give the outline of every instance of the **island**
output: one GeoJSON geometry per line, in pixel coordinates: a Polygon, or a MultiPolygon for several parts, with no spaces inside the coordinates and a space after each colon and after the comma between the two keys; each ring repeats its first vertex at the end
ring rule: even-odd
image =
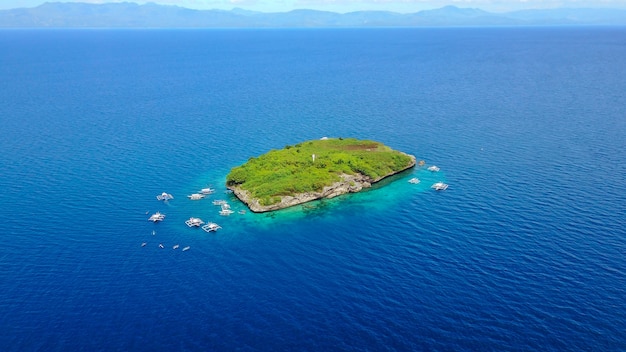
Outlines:
{"type": "Polygon", "coordinates": [[[252,212],[265,212],[277,210],[319,199],[335,197],[342,194],[358,192],[385,178],[416,166],[416,160],[414,156],[390,148],[381,143],[369,140],[360,140],[352,138],[324,138],[286,146],[280,150],[272,150],[258,157],[252,157],[244,164],[233,168],[227,176],[226,185],[252,212]]]}

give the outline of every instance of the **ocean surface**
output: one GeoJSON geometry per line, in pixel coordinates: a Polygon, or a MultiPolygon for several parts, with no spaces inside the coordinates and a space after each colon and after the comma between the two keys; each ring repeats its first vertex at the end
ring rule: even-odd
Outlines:
{"type": "Polygon", "coordinates": [[[262,30],[1,30],[0,39],[0,351],[12,351],[625,351],[626,339],[626,27],[475,28],[262,30]],[[324,136],[373,139],[442,168],[437,174],[417,167],[367,191],[268,214],[238,213],[246,207],[224,191],[229,169],[265,152],[324,136]],[[183,223],[191,216],[218,223],[223,229],[210,234],[183,223]],[[200,201],[190,201],[186,196],[210,185],[217,192],[200,201]],[[222,217],[212,200],[226,199],[237,213],[222,217]],[[156,210],[167,214],[163,222],[154,224],[146,220],[156,210]],[[429,189],[437,180],[450,184],[444,192],[429,189]],[[164,204],[154,196],[169,192],[176,198],[164,204]],[[423,180],[417,185],[406,182],[414,176],[423,180]]]}

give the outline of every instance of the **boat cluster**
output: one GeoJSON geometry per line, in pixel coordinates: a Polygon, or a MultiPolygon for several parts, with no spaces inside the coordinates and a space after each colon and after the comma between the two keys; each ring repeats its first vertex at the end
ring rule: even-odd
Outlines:
{"type": "MultiPolygon", "coordinates": [[[[448,184],[441,182],[436,182],[430,187],[433,189],[437,191],[442,191],[447,189],[448,188],[448,184]]],[[[440,168],[435,165],[432,165],[427,168],[428,171],[435,172],[439,172],[440,168]]],[[[415,177],[410,179],[409,178],[408,182],[414,184],[418,184],[421,182],[419,178],[415,177]]],[[[421,159],[418,163],[419,166],[424,166],[426,161],[422,160],[421,159]]]]}
{"type": "MultiPolygon", "coordinates": [[[[205,223],[202,219],[195,217],[191,217],[184,223],[189,227],[199,227],[208,232],[215,232],[222,228],[217,223],[211,222],[205,223]]],[[[227,201],[219,199],[213,201],[213,204],[220,207],[219,215],[226,216],[234,213],[227,201]]],[[[215,189],[211,188],[203,188],[197,192],[187,196],[191,200],[198,200],[206,198],[209,195],[215,193],[215,189]]],[[[150,216],[148,220],[156,223],[165,219],[165,214],[157,212],[150,216]]],[[[174,198],[171,194],[164,192],[156,197],[158,200],[166,202],[174,198]]],[[[240,210],[238,214],[246,214],[245,210],[240,210]]]]}

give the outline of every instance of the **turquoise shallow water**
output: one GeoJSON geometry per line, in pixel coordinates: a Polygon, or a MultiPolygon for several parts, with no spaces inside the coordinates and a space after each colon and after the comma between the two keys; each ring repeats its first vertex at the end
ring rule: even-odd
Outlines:
{"type": "Polygon", "coordinates": [[[3,192],[0,227],[0,334],[4,350],[303,350],[625,350],[626,224],[626,153],[624,27],[562,28],[283,30],[5,30],[0,32],[0,188],[3,192]],[[224,179],[230,168],[266,151],[321,136],[372,138],[441,167],[439,174],[415,169],[369,191],[269,214],[218,215],[212,199],[228,198],[236,211],[244,206],[224,193],[224,179]],[[214,235],[184,226],[190,215],[217,222],[224,228],[214,235]],[[192,203],[185,196],[211,184],[218,191],[207,199],[192,203]],[[163,223],[151,224],[146,213],[160,210],[168,215],[163,223]],[[429,185],[440,180],[451,184],[445,192],[430,191],[429,185]],[[176,197],[166,205],[154,197],[165,190],[176,197]],[[415,175],[423,181],[418,186],[406,182],[415,175]]]}

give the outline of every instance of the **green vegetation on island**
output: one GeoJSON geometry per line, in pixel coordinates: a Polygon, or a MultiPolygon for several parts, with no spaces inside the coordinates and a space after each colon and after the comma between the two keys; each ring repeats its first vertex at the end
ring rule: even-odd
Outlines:
{"type": "Polygon", "coordinates": [[[385,177],[397,173],[413,166],[416,160],[413,156],[394,150],[378,142],[349,138],[325,139],[308,141],[278,150],[272,150],[258,157],[252,157],[243,165],[233,168],[227,176],[227,187],[235,191],[239,197],[243,192],[250,198],[254,199],[262,206],[267,206],[281,202],[282,197],[321,192],[327,187],[346,179],[344,175],[357,175],[371,182],[376,182],[385,177]]]}

